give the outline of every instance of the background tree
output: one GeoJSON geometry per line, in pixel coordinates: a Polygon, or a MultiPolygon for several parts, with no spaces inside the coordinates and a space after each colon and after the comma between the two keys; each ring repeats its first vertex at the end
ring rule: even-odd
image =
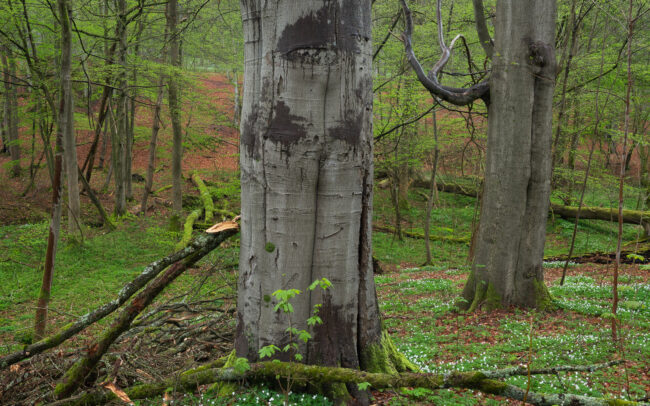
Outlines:
{"type": "MultiPolygon", "coordinates": [[[[179,99],[179,90],[177,78],[173,74],[169,76],[168,87],[168,95],[170,115],[173,131],[172,162],[172,228],[180,228],[179,218],[182,208],[182,134],[179,99]]],[[[169,0],[167,4],[166,14],[167,24],[167,29],[169,33],[170,42],[169,49],[171,66],[176,67],[181,67],[180,42],[180,32],[177,27],[178,13],[178,4],[177,0],[169,0]]]]}
{"type": "Polygon", "coordinates": [[[17,79],[16,64],[11,48],[0,41],[0,57],[2,64],[4,86],[2,131],[3,139],[3,149],[8,150],[12,160],[12,165],[11,174],[15,177],[19,176],[21,172],[20,157],[20,148],[18,134],[19,121],[16,83],[17,79]]]}
{"type": "MultiPolygon", "coordinates": [[[[441,14],[441,2],[438,0],[438,14],[439,40],[443,55],[430,74],[426,74],[411,49],[412,17],[404,0],[403,5],[407,14],[407,26],[404,37],[407,55],[420,81],[435,96],[453,104],[464,105],[480,98],[489,103],[487,158],[481,214],[472,273],[463,293],[469,311],[482,306],[489,308],[505,306],[543,307],[548,305],[548,294],[544,286],[542,265],[551,174],[550,136],[555,68],[554,36],[556,11],[554,1],[536,1],[522,2],[503,0],[497,2],[495,28],[495,41],[490,82],[478,84],[468,90],[442,86],[436,77],[447,61],[455,40],[447,47],[444,42],[441,14]]],[[[480,38],[483,44],[491,43],[490,38],[480,38]]],[[[483,15],[475,15],[477,21],[483,20],[483,15]]]]}

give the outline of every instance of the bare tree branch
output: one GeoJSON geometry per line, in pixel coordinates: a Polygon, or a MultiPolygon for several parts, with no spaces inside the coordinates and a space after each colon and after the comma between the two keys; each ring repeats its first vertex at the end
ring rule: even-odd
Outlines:
{"type": "Polygon", "coordinates": [[[438,26],[439,40],[442,51],[442,55],[428,76],[424,71],[413,51],[411,41],[413,29],[412,14],[405,0],[401,0],[402,5],[405,15],[406,27],[402,36],[404,43],[406,56],[409,62],[423,86],[434,96],[456,105],[466,105],[471,103],[477,99],[481,99],[487,104],[489,104],[489,85],[487,81],[482,82],[468,88],[455,88],[441,85],[436,77],[438,72],[446,65],[451,53],[451,48],[459,36],[453,40],[449,47],[445,46],[442,30],[442,25],[440,13],[441,1],[438,0],[438,26]]]}

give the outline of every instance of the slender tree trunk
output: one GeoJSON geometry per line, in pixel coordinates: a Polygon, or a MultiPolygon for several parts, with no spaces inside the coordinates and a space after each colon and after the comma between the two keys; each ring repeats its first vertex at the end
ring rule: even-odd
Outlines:
{"type": "MultiPolygon", "coordinates": [[[[64,134],[72,124],[68,121],[71,116],[67,110],[72,105],[66,102],[70,97],[65,93],[70,91],[69,73],[66,80],[65,68],[60,70],[60,102],[54,162],[54,174],[52,188],[52,211],[42,283],[36,311],[34,336],[36,341],[43,337],[46,328],[51,289],[60,230],[60,223],[62,207],[62,200],[63,186],[62,182],[64,149],[63,144],[64,134]]],[[[68,21],[69,0],[57,0],[61,23],[62,37],[66,36],[64,31],[69,29],[68,21]]]]}
{"type": "Polygon", "coordinates": [[[568,55],[566,63],[564,67],[563,74],[561,97],[553,146],[552,168],[555,168],[555,163],[560,161],[564,151],[563,144],[561,141],[562,127],[566,125],[565,121],[566,93],[571,68],[571,64],[575,53],[575,49],[577,45],[577,40],[579,28],[579,23],[576,16],[576,0],[572,0],[570,13],[571,13],[570,21],[571,31],[571,36],[570,43],[566,44],[568,51],[568,55]]]}
{"type": "Polygon", "coordinates": [[[12,162],[11,170],[10,172],[12,177],[19,177],[21,172],[20,159],[20,152],[18,127],[19,127],[17,92],[15,81],[16,73],[16,64],[13,54],[8,46],[4,46],[0,49],[3,68],[3,77],[5,93],[5,103],[4,116],[6,124],[8,147],[12,162]]]}
{"type": "MultiPolygon", "coordinates": [[[[371,241],[372,199],[372,62],[370,0],[304,1],[300,2],[241,0],[245,42],[245,77],[241,132],[242,223],[238,293],[238,323],[235,345],[238,355],[253,361],[259,359],[259,349],[271,343],[282,347],[290,341],[286,316],[275,311],[272,293],[279,289],[299,289],[304,292],[293,300],[292,326],[309,330],[313,338],[300,346],[303,362],[366,369],[381,369],[392,361],[382,349],[382,335],[372,269],[371,241]],[[311,282],[321,278],[329,279],[333,286],[325,292],[306,289],[311,282]],[[305,325],[315,305],[322,305],[317,313],[324,323],[315,327],[305,325]]],[[[288,358],[290,354],[282,353],[278,358],[288,358]]]]}
{"type": "Polygon", "coordinates": [[[568,156],[567,166],[571,171],[575,171],[575,160],[578,150],[580,140],[582,124],[582,118],[580,109],[579,96],[579,92],[576,92],[574,96],[574,107],[573,126],[574,130],[572,134],[569,153],[568,156]]]}
{"type": "MultiPolygon", "coordinates": [[[[107,148],[106,148],[108,140],[108,120],[106,119],[109,113],[111,97],[112,95],[112,88],[110,88],[110,94],[106,91],[109,90],[105,87],[102,95],[102,99],[105,99],[106,106],[104,110],[102,143],[101,145],[98,169],[103,170],[107,148]]],[[[104,36],[108,38],[107,16],[108,12],[108,0],[103,0],[101,4],[102,6],[102,14],[104,17],[102,21],[104,36]]],[[[112,55],[114,52],[116,44],[114,46],[109,48],[109,40],[105,38],[103,47],[106,60],[112,59],[112,55]],[[108,50],[112,48],[113,52],[108,50]]],[[[86,179],[90,182],[90,175],[87,171],[86,179]]],[[[92,168],[92,161],[89,169],[92,168]]],[[[101,126],[98,130],[102,131],[101,126]]],[[[91,160],[94,160],[94,156],[91,160]]],[[[92,154],[92,147],[91,152],[92,154]]]]}
{"type": "Polygon", "coordinates": [[[2,142],[2,146],[0,149],[0,153],[4,154],[8,154],[9,150],[8,149],[8,129],[7,131],[8,126],[7,113],[8,107],[6,93],[1,94],[2,98],[0,100],[2,104],[2,111],[0,112],[2,115],[0,118],[0,141],[2,142]]]}
{"type": "Polygon", "coordinates": [[[71,0],[59,1],[59,16],[61,28],[61,90],[64,97],[62,100],[66,123],[63,127],[64,160],[67,180],[68,206],[68,233],[73,234],[78,233],[81,222],[81,217],[78,172],[78,165],[75,134],[74,131],[74,107],[72,91],[71,66],[71,30],[69,17],[71,10],[71,0]]]}
{"type": "Polygon", "coordinates": [[[433,120],[433,132],[435,145],[434,154],[431,171],[430,189],[427,201],[427,210],[425,216],[425,221],[424,232],[425,240],[426,260],[425,264],[429,266],[432,262],[431,250],[430,245],[430,240],[429,236],[430,232],[431,212],[433,208],[434,199],[436,190],[436,177],[439,155],[439,153],[437,123],[437,113],[435,109],[432,114],[433,120]]]}
{"type": "MultiPolygon", "coordinates": [[[[109,138],[109,128],[108,130],[110,120],[106,119],[105,118],[104,122],[102,134],[102,141],[100,149],[100,153],[98,169],[102,170],[104,168],[104,164],[107,150],[107,146],[109,138]]],[[[108,104],[106,108],[106,115],[110,114],[109,112],[110,104],[108,104]]]]}
{"type": "Polygon", "coordinates": [[[141,205],[141,211],[146,217],[148,195],[152,192],[153,180],[155,169],[156,148],[157,142],[157,138],[160,126],[160,115],[164,92],[164,80],[161,75],[159,82],[159,89],[153,116],[152,132],[150,141],[148,162],[145,187],[143,194],[141,205]]]}
{"type": "MultiPolygon", "coordinates": [[[[170,114],[173,132],[172,163],[172,227],[180,226],[180,217],[182,209],[182,139],[181,114],[179,100],[179,89],[175,73],[169,76],[168,91],[168,97],[170,114]]],[[[169,0],[167,4],[167,10],[166,14],[167,22],[167,27],[170,37],[170,59],[172,66],[177,67],[181,66],[179,39],[180,33],[177,29],[178,7],[178,0],[169,0]]]]}
{"type": "MultiPolygon", "coordinates": [[[[132,169],[133,153],[134,133],[136,110],[137,86],[137,76],[138,70],[137,63],[134,63],[132,70],[132,78],[133,87],[128,102],[129,110],[127,124],[125,159],[125,192],[127,200],[133,200],[132,179],[132,169]]],[[[134,43],[135,43],[133,53],[136,59],[140,57],[140,41],[145,22],[144,18],[139,18],[137,29],[135,36],[134,43]]]]}
{"type": "Polygon", "coordinates": [[[116,215],[124,215],[126,212],[125,169],[126,153],[125,155],[126,143],[126,137],[128,125],[127,94],[126,67],[127,38],[126,25],[126,0],[116,0],[116,4],[118,16],[118,32],[120,33],[118,47],[118,63],[120,66],[117,78],[117,88],[118,88],[114,122],[116,129],[112,144],[112,162],[115,184],[115,204],[114,211],[116,215]]]}
{"type": "Polygon", "coordinates": [[[619,269],[621,261],[621,251],[623,228],[623,215],[624,196],[623,196],[625,172],[626,168],[625,164],[626,160],[628,136],[630,121],[630,107],[632,83],[632,73],[631,69],[632,61],[632,39],[634,30],[635,18],[633,18],[633,0],[630,0],[628,13],[627,24],[627,76],[625,106],[624,121],[624,134],[622,150],[620,158],[619,190],[618,203],[618,226],[617,245],[612,288],[613,293],[612,312],[615,317],[611,318],[612,338],[616,342],[618,334],[617,330],[617,321],[616,317],[619,299],[618,294],[618,283],[619,269]]]}
{"type": "Polygon", "coordinates": [[[550,192],[553,87],[555,80],[555,53],[554,46],[556,6],[555,1],[537,0],[522,2],[518,0],[498,0],[497,7],[494,61],[490,85],[489,128],[483,200],[475,257],[471,275],[462,294],[470,311],[479,307],[494,308],[503,306],[542,307],[549,305],[548,293],[544,285],[542,262],[550,192]]]}

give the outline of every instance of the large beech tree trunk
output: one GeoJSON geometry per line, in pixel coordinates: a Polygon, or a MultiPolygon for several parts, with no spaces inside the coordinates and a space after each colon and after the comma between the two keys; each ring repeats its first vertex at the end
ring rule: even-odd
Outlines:
{"type": "Polygon", "coordinates": [[[555,1],[543,0],[498,0],[496,9],[495,36],[495,48],[490,86],[490,96],[487,159],[482,209],[472,276],[468,281],[463,293],[467,306],[473,309],[482,306],[489,308],[505,306],[542,307],[547,304],[548,293],[544,286],[542,262],[550,191],[552,102],[555,77],[555,61],[554,38],[556,8],[555,1]]]}
{"type": "Polygon", "coordinates": [[[300,349],[304,362],[367,369],[380,368],[383,342],[373,276],[371,252],[372,168],[371,0],[307,0],[298,2],[241,0],[245,42],[245,78],[241,130],[241,153],[242,217],[236,348],[238,355],[256,361],[261,347],[272,343],[281,347],[289,341],[287,315],[274,311],[275,300],[271,295],[275,290],[295,288],[303,291],[292,302],[295,312],[290,315],[292,326],[311,330],[313,338],[300,349]],[[319,314],[324,324],[309,329],[305,323],[314,306],[322,303],[319,314]],[[306,289],[311,282],[324,276],[333,283],[325,293],[306,289]]]}

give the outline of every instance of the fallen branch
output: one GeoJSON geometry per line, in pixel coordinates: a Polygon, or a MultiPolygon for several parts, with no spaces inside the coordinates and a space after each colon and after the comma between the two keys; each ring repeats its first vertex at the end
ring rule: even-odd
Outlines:
{"type": "MultiPolygon", "coordinates": [[[[633,241],[626,244],[621,251],[621,263],[650,263],[650,240],[646,239],[642,239],[638,241],[633,241]]],[[[570,261],[578,263],[595,263],[610,264],[615,260],[616,254],[615,252],[603,252],[598,251],[594,252],[571,255],[570,261]]],[[[544,261],[566,261],[568,255],[559,255],[561,256],[544,257],[544,261]]]]}
{"type": "MultiPolygon", "coordinates": [[[[251,365],[251,369],[245,373],[237,372],[232,368],[200,368],[184,373],[177,377],[165,381],[139,385],[123,390],[132,399],[141,399],[159,396],[171,387],[178,391],[192,391],[203,385],[211,384],[216,382],[249,380],[254,381],[273,381],[289,378],[296,382],[322,384],[345,383],[353,384],[368,383],[375,389],[410,387],[426,388],[433,390],[449,388],[460,388],[471,389],[516,400],[523,400],[526,394],[523,389],[488,377],[485,372],[454,372],[447,374],[405,373],[395,374],[369,373],[353,369],[309,365],[281,362],[264,362],[251,365]]],[[[627,405],[648,405],[638,402],[597,398],[568,394],[545,394],[528,392],[526,403],[543,406],[560,405],[590,406],[627,405]]],[[[81,396],[54,403],[58,406],[67,405],[83,405],[100,404],[117,398],[112,392],[94,391],[81,396]]],[[[588,367],[558,367],[562,370],[581,370],[588,367]]]]}
{"type": "Polygon", "coordinates": [[[553,375],[562,372],[593,372],[598,370],[625,363],[625,360],[617,360],[599,364],[580,366],[561,366],[528,370],[526,366],[521,365],[516,367],[506,368],[493,371],[485,371],[481,372],[488,378],[493,379],[501,379],[512,376],[535,375],[553,375]]]}
{"type": "Polygon", "coordinates": [[[102,219],[103,223],[109,227],[109,229],[114,230],[116,226],[106,212],[100,201],[92,189],[90,185],[85,176],[80,168],[78,168],[78,176],[82,183],[84,190],[87,192],[90,199],[97,209],[102,219]]]}
{"type": "Polygon", "coordinates": [[[191,176],[192,181],[193,181],[199,190],[201,199],[203,203],[205,212],[205,222],[208,223],[212,220],[214,208],[214,203],[211,195],[202,179],[199,176],[197,171],[194,171],[191,176]]]}
{"type": "MultiPolygon", "coordinates": [[[[616,222],[618,221],[618,208],[584,207],[580,207],[580,218],[585,219],[602,220],[616,222]]],[[[646,237],[650,235],[650,211],[624,210],[622,212],[623,223],[640,225],[644,228],[646,237]]],[[[552,213],[566,219],[575,219],[578,211],[578,207],[560,205],[552,203],[551,208],[552,213]]]]}
{"type": "Polygon", "coordinates": [[[18,351],[0,358],[0,370],[7,368],[11,365],[55,347],[59,345],[92,324],[108,315],[125,303],[129,298],[170,265],[196,253],[209,244],[213,237],[206,235],[201,235],[185,248],[147,265],[138,276],[122,288],[115,299],[82,316],[76,321],[63,327],[61,331],[25,347],[22,351],[18,351]]]}
{"type": "Polygon", "coordinates": [[[188,256],[170,266],[166,271],[143,289],[121,313],[95,343],[88,346],[85,357],[79,360],[66,372],[61,381],[55,388],[54,393],[57,398],[66,397],[73,393],[89,374],[112,344],[120,335],[128,329],[133,321],[154,299],[165,287],[198,261],[213,250],[222,242],[237,232],[239,228],[235,226],[216,233],[203,235],[204,242],[201,247],[188,256]]]}
{"type": "MultiPolygon", "coordinates": [[[[470,240],[470,236],[464,237],[442,236],[441,235],[431,234],[429,237],[430,240],[435,241],[443,241],[447,242],[469,244],[470,240]]],[[[391,226],[383,226],[373,225],[373,230],[376,231],[390,233],[394,234],[398,232],[391,226]]],[[[402,231],[402,234],[410,238],[421,239],[425,239],[424,234],[412,231],[402,231]]]]}

